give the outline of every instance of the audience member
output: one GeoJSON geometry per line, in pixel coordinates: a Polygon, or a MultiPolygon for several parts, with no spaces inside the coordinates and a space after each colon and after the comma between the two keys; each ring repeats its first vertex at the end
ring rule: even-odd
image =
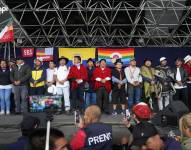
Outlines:
{"type": "Polygon", "coordinates": [[[128,82],[128,105],[129,109],[131,109],[133,105],[139,103],[141,98],[141,90],[142,80],[142,76],[140,74],[140,68],[136,67],[136,62],[135,58],[134,58],[130,60],[130,65],[127,67],[126,67],[124,71],[128,82]]]}
{"type": "Polygon", "coordinates": [[[30,95],[44,95],[45,91],[45,87],[46,75],[46,71],[42,66],[43,63],[41,58],[38,58],[34,60],[34,67],[32,71],[31,72],[30,87],[30,95]]]}
{"type": "Polygon", "coordinates": [[[152,116],[152,113],[150,108],[146,103],[142,102],[139,103],[133,106],[132,110],[133,114],[132,114],[130,119],[129,116],[126,116],[123,120],[123,121],[127,128],[129,128],[129,129],[132,133],[134,126],[135,126],[140,123],[143,122],[149,122],[152,116]],[[135,124],[136,125],[132,125],[132,120],[135,124]]]}
{"type": "MultiPolygon", "coordinates": [[[[69,150],[70,148],[65,137],[63,133],[57,129],[52,128],[50,129],[49,150],[69,150]]],[[[44,128],[40,129],[35,130],[30,136],[29,139],[29,144],[27,148],[27,150],[45,150],[46,140],[46,129],[44,128]]]]}
{"type": "Polygon", "coordinates": [[[20,57],[18,57],[16,61],[16,66],[12,68],[11,75],[10,73],[10,78],[14,86],[13,87],[15,103],[16,108],[15,109],[15,113],[18,114],[22,112],[28,111],[27,110],[27,101],[26,99],[28,95],[28,88],[29,80],[31,77],[31,69],[29,65],[25,64],[24,60],[20,57]]]}
{"type": "Polygon", "coordinates": [[[28,144],[28,139],[30,134],[37,128],[38,128],[39,124],[40,124],[40,120],[38,118],[30,116],[26,116],[28,117],[23,118],[23,120],[20,125],[22,136],[19,138],[18,139],[15,143],[11,144],[5,146],[5,150],[26,150],[26,148],[28,144]]]}
{"type": "Polygon", "coordinates": [[[126,114],[126,110],[128,112],[130,111],[124,107],[126,107],[127,100],[126,99],[126,93],[125,86],[127,82],[127,80],[125,76],[124,70],[122,68],[123,62],[119,59],[117,59],[115,63],[114,62],[115,67],[112,71],[112,96],[113,110],[112,115],[115,116],[117,115],[117,111],[116,110],[118,102],[120,105],[121,103],[122,110],[121,114],[124,115],[126,114]]]}
{"type": "Polygon", "coordinates": [[[72,150],[78,150],[82,149],[93,150],[111,150],[112,148],[112,128],[111,126],[100,122],[101,114],[101,110],[98,106],[94,105],[90,105],[92,106],[87,107],[85,111],[84,119],[81,120],[78,126],[81,127],[73,137],[70,142],[70,143],[72,150]]]}
{"type": "Polygon", "coordinates": [[[179,142],[172,138],[166,137],[160,137],[160,136],[157,130],[153,124],[146,122],[142,122],[140,123],[134,127],[132,134],[133,134],[133,141],[132,145],[134,145],[140,147],[141,150],[182,150],[181,146],[179,142]]]}
{"type": "Polygon", "coordinates": [[[191,150],[191,113],[189,113],[184,115],[180,118],[179,123],[179,128],[181,132],[181,142],[182,150],[191,150]]]}
{"type": "Polygon", "coordinates": [[[106,65],[106,61],[105,59],[101,59],[100,62],[100,67],[97,67],[93,73],[93,78],[95,82],[96,97],[97,101],[96,99],[98,105],[105,113],[109,113],[108,107],[109,99],[109,94],[111,91],[111,71],[106,65]]]}
{"type": "Polygon", "coordinates": [[[180,100],[187,106],[189,106],[188,99],[187,86],[187,82],[186,84],[188,77],[187,72],[185,70],[182,66],[182,59],[180,58],[176,58],[175,61],[175,68],[173,68],[174,78],[173,77],[174,81],[174,87],[176,90],[176,92],[173,98],[173,100],[180,100]]]}
{"type": "Polygon", "coordinates": [[[60,57],[62,58],[59,58],[59,66],[55,72],[54,73],[54,77],[56,81],[56,87],[57,91],[56,89],[58,95],[60,95],[64,97],[64,104],[66,113],[68,114],[70,110],[70,86],[69,82],[67,78],[69,73],[69,68],[67,66],[68,60],[69,62],[68,58],[64,57],[60,57]]]}
{"type": "Polygon", "coordinates": [[[85,88],[84,86],[86,82],[88,79],[87,71],[86,67],[82,64],[81,63],[81,57],[79,56],[74,56],[74,65],[70,68],[68,78],[70,80],[71,92],[71,106],[73,110],[80,109],[82,111],[84,109],[84,105],[83,107],[85,101],[84,96],[84,92],[85,88]]]}
{"type": "Polygon", "coordinates": [[[1,60],[0,63],[0,94],[1,110],[0,115],[4,115],[6,111],[7,116],[8,115],[10,114],[10,98],[12,90],[12,86],[10,78],[10,71],[7,64],[6,60],[1,60]]]}
{"type": "Polygon", "coordinates": [[[160,60],[160,65],[156,67],[156,71],[155,74],[157,78],[159,84],[158,88],[160,88],[160,92],[158,100],[158,104],[159,110],[163,110],[163,108],[165,108],[170,102],[171,99],[172,101],[172,92],[175,92],[173,88],[172,81],[173,83],[173,74],[170,67],[167,64],[167,59],[165,57],[161,57],[160,60]]]}
{"type": "Polygon", "coordinates": [[[89,105],[96,104],[96,94],[94,88],[95,81],[93,80],[92,75],[93,77],[93,72],[95,69],[94,62],[92,58],[89,58],[87,61],[87,66],[88,80],[85,85],[86,90],[85,99],[85,107],[87,108],[89,105]]]}

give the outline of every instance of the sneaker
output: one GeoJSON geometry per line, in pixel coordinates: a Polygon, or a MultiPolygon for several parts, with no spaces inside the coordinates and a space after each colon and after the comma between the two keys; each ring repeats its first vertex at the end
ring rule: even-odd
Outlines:
{"type": "Polygon", "coordinates": [[[1,110],[0,115],[4,115],[5,113],[5,111],[3,110],[1,110]]]}
{"type": "Polygon", "coordinates": [[[9,115],[10,113],[10,111],[6,111],[6,115],[9,115]]]}
{"type": "Polygon", "coordinates": [[[116,116],[117,114],[116,110],[115,112],[114,110],[112,113],[112,116],[116,116]]]}
{"type": "Polygon", "coordinates": [[[126,110],[125,114],[127,118],[130,118],[131,115],[129,109],[126,109],[126,110]]]}
{"type": "Polygon", "coordinates": [[[126,115],[126,111],[124,110],[122,110],[121,115],[125,116],[126,115]]]}

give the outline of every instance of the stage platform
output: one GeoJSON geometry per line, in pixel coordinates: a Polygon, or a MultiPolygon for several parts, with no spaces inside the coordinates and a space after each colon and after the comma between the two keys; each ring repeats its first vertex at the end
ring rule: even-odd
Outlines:
{"type": "MultiPolygon", "coordinates": [[[[21,115],[11,115],[7,116],[0,116],[0,145],[2,145],[16,141],[16,140],[21,134],[20,130],[19,125],[22,120],[23,116],[21,115]]],[[[59,129],[64,132],[65,136],[66,134],[67,139],[70,139],[77,129],[75,125],[74,124],[74,116],[70,115],[71,116],[62,114],[60,115],[54,115],[54,119],[52,123],[51,122],[51,127],[54,127],[59,129]]],[[[102,117],[101,121],[105,123],[111,124],[113,129],[113,140],[116,145],[119,141],[120,137],[124,136],[122,135],[126,135],[130,136],[130,133],[128,129],[123,125],[122,120],[122,115],[119,115],[114,118],[110,115],[107,115],[103,114],[102,117]]],[[[156,127],[158,128],[161,135],[165,135],[169,133],[168,132],[172,130],[176,132],[178,132],[178,128],[176,127],[171,127],[167,126],[169,127],[156,127]]]]}

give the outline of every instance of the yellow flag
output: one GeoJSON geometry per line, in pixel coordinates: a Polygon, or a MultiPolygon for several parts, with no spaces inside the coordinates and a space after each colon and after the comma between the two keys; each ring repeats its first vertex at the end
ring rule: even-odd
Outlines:
{"type": "Polygon", "coordinates": [[[73,61],[74,56],[80,56],[82,60],[83,61],[89,60],[87,59],[89,58],[95,59],[95,52],[96,48],[59,48],[59,58],[62,56],[69,58],[68,59],[73,61]]]}

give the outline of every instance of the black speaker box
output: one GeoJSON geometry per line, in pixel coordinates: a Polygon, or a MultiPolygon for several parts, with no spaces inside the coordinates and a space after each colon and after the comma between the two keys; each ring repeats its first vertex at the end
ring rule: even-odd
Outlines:
{"type": "Polygon", "coordinates": [[[189,109],[187,107],[183,102],[179,101],[172,101],[168,106],[161,111],[160,111],[153,117],[152,122],[157,125],[167,126],[168,125],[174,126],[178,126],[178,122],[181,117],[182,116],[187,113],[189,113],[189,109]]]}

